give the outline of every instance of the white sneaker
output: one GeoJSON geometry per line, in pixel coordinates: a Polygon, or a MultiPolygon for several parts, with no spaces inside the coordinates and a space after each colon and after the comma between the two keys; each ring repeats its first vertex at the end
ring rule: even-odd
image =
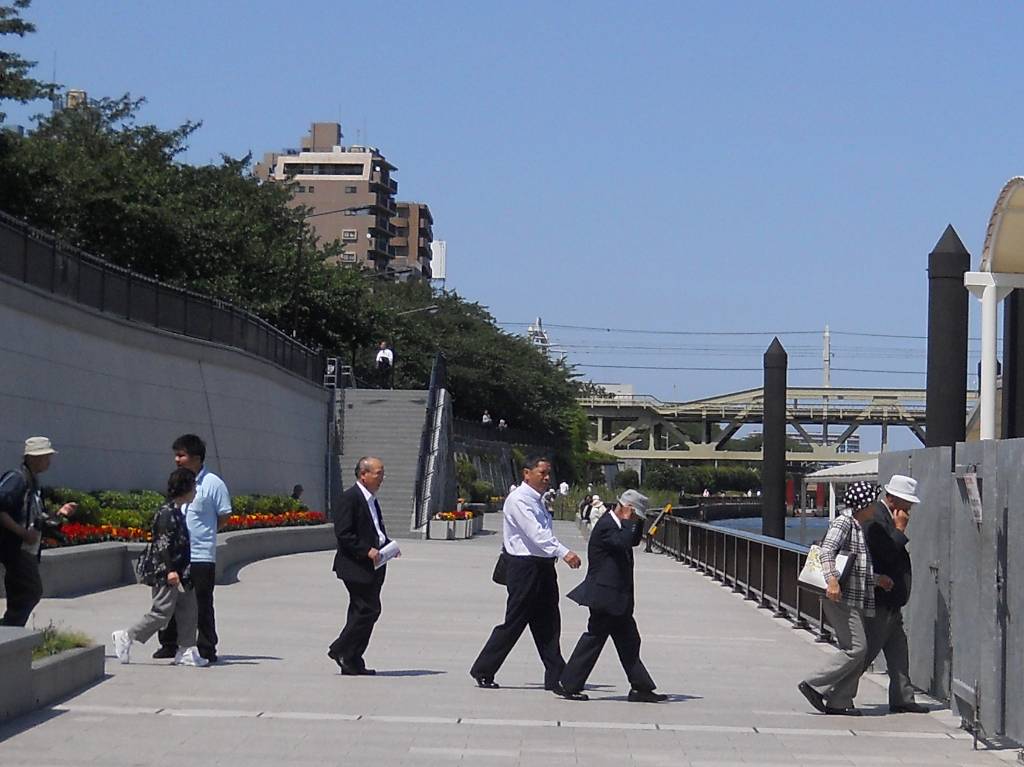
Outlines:
{"type": "Polygon", "coordinates": [[[119,630],[112,633],[112,641],[115,654],[121,664],[129,664],[130,660],[130,649],[133,641],[125,630],[119,630]]]}
{"type": "Polygon", "coordinates": [[[174,662],[176,665],[180,665],[196,667],[205,667],[209,665],[209,661],[201,656],[197,647],[193,646],[185,650],[180,650],[176,655],[174,662]]]}

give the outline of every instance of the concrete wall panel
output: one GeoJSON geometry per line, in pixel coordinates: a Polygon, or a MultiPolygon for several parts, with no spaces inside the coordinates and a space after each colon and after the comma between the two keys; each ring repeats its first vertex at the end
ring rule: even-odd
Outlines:
{"type": "Polygon", "coordinates": [[[288,373],[269,362],[240,351],[129,323],[0,278],[0,424],[0,465],[11,468],[19,463],[24,437],[39,434],[51,437],[60,453],[44,483],[85,489],[161,489],[172,467],[170,444],[180,433],[195,432],[207,441],[209,466],[223,477],[232,493],[290,493],[293,484],[303,484],[310,507],[324,509],[327,438],[327,394],[322,388],[288,373]]]}

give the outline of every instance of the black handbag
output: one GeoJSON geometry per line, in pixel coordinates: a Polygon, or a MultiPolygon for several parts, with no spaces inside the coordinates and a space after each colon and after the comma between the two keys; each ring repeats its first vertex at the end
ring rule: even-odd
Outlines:
{"type": "Polygon", "coordinates": [[[497,584],[505,586],[508,582],[508,562],[510,555],[502,548],[492,574],[492,581],[497,584]]]}

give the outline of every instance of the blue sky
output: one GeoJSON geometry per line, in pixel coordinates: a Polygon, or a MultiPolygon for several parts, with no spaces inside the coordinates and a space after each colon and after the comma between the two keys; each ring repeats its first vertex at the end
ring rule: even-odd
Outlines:
{"type": "MultiPolygon", "coordinates": [[[[923,336],[926,331],[926,257],[948,223],[955,225],[977,264],[991,207],[1004,181],[1023,171],[1019,63],[1024,6],[1008,3],[731,3],[485,2],[375,3],[159,0],[36,1],[28,13],[39,32],[14,45],[49,77],[55,61],[57,81],[97,96],[129,92],[149,99],[143,117],[166,128],[189,119],[203,121],[184,160],[195,163],[296,145],[313,120],[341,120],[348,142],[376,144],[398,168],[399,197],[429,202],[435,216],[435,234],[449,241],[449,287],[485,305],[512,331],[539,315],[580,365],[629,365],[629,369],[580,367],[596,381],[623,381],[663,398],[689,398],[760,385],[761,354],[778,330],[791,354],[792,384],[819,384],[821,330],[923,336]],[[660,335],[583,330],[563,326],[669,331],[660,335]],[[741,336],[677,335],[708,331],[761,333],[741,336]],[[740,368],[733,370],[648,370],[643,367],[740,368]]],[[[924,386],[924,340],[835,335],[833,384],[862,386],[924,386]]],[[[9,109],[13,122],[24,122],[36,108],[9,109]]]]}

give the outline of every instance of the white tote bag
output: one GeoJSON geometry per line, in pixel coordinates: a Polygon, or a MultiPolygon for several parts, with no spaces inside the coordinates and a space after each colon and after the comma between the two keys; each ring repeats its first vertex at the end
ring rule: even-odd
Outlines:
{"type": "MultiPolygon", "coordinates": [[[[804,588],[808,588],[825,594],[827,586],[821,563],[821,548],[817,545],[811,545],[804,565],[798,577],[799,585],[804,588]]],[[[836,557],[836,566],[842,582],[852,564],[852,556],[846,554],[838,553],[836,557]]]]}

